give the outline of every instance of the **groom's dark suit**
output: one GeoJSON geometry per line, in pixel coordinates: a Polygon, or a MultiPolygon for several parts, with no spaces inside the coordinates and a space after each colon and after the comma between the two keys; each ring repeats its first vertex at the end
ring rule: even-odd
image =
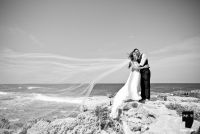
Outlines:
{"type": "MultiPolygon", "coordinates": [[[[149,68],[144,68],[146,69],[142,69],[140,70],[141,76],[141,96],[143,100],[148,99],[150,99],[150,81],[151,73],[149,68]]],[[[148,60],[145,54],[141,54],[141,55],[138,60],[138,62],[140,65],[141,66],[149,65],[148,64],[148,60]]]]}

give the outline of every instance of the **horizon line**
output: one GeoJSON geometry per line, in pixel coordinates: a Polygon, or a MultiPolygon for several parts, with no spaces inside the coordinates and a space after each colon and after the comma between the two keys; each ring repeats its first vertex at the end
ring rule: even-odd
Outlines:
{"type": "MultiPolygon", "coordinates": [[[[64,84],[62,85],[67,84],[91,84],[89,83],[0,83],[0,85],[18,85],[16,84],[25,85],[29,85],[40,84],[47,85],[45,84],[56,85],[60,85],[64,84]]],[[[193,82],[186,82],[188,83],[180,82],[172,82],[174,83],[166,82],[167,83],[161,82],[156,82],[158,83],[153,82],[150,84],[200,84],[200,81],[199,83],[193,82]]],[[[101,82],[103,83],[99,82],[101,83],[96,83],[93,85],[100,84],[126,84],[124,83],[120,83],[122,82],[119,83],[115,83],[117,82],[113,83],[112,82],[108,83],[105,83],[101,82]]]]}

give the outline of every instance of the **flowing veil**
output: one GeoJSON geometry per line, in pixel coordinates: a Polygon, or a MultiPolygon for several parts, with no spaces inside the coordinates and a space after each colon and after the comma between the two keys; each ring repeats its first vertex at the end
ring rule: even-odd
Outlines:
{"type": "Polygon", "coordinates": [[[26,111],[31,110],[28,108],[33,107],[31,108],[37,112],[33,113],[35,118],[40,117],[60,111],[61,109],[65,110],[66,106],[68,109],[64,116],[69,115],[80,108],[80,106],[84,105],[85,100],[90,94],[93,89],[94,85],[112,73],[115,72],[128,65],[128,59],[81,59],[62,56],[50,54],[38,53],[20,53],[8,51],[0,54],[0,58],[1,64],[0,69],[0,73],[5,79],[7,78],[18,77],[18,84],[22,80],[29,84],[31,83],[42,84],[37,87],[30,87],[26,89],[22,87],[14,91],[15,90],[10,91],[10,96],[16,96],[15,101],[9,105],[17,105],[19,109],[26,111]],[[50,86],[43,87],[42,83],[50,86]],[[41,110],[47,108],[48,112],[41,110]]]}

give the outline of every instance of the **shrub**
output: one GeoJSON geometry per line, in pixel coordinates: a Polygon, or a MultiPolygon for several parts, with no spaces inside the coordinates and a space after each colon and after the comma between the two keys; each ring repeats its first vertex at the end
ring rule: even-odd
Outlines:
{"type": "Polygon", "coordinates": [[[119,121],[115,120],[114,120],[109,116],[110,112],[108,108],[108,107],[101,106],[97,106],[94,111],[96,117],[97,117],[101,130],[109,130],[107,129],[111,130],[111,129],[117,133],[123,133],[123,130],[121,125],[119,121]]]}
{"type": "Polygon", "coordinates": [[[4,118],[5,117],[0,116],[0,129],[9,129],[10,128],[10,124],[9,120],[4,118]]]}
{"type": "Polygon", "coordinates": [[[175,103],[171,103],[165,106],[168,107],[166,108],[173,110],[177,110],[175,111],[179,114],[178,115],[182,116],[182,112],[185,111],[194,111],[194,119],[200,121],[200,111],[197,107],[189,106],[184,106],[180,104],[175,103]]]}

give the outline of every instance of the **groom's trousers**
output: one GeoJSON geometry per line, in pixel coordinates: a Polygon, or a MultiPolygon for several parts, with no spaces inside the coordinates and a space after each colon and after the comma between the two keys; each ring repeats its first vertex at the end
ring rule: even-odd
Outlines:
{"type": "Polygon", "coordinates": [[[142,99],[150,99],[150,81],[151,73],[149,69],[149,68],[145,69],[140,70],[141,76],[141,95],[142,99]]]}

